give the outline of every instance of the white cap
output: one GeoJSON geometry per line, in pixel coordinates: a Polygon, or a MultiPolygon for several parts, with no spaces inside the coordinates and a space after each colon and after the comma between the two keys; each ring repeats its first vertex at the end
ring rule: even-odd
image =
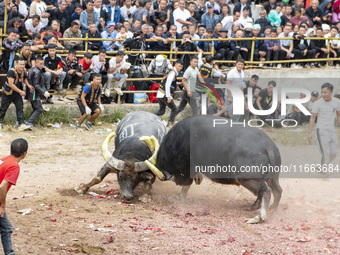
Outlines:
{"type": "Polygon", "coordinates": [[[322,27],[321,25],[322,30],[330,30],[330,26],[327,24],[322,24],[322,27]]]}
{"type": "Polygon", "coordinates": [[[163,64],[164,58],[162,55],[157,55],[156,60],[155,58],[156,62],[156,66],[161,66],[163,64]]]}
{"type": "Polygon", "coordinates": [[[248,22],[248,23],[245,24],[244,29],[250,28],[251,30],[253,25],[253,24],[248,22]]]}

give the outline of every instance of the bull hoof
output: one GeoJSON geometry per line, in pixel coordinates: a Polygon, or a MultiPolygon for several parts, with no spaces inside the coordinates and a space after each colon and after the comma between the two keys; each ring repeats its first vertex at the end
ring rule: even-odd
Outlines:
{"type": "Polygon", "coordinates": [[[248,219],[246,223],[249,224],[257,224],[262,222],[262,220],[259,215],[255,216],[254,218],[248,219]]]}
{"type": "Polygon", "coordinates": [[[74,189],[78,194],[83,195],[85,194],[83,193],[85,193],[83,188],[80,186],[76,187],[74,189]]]}
{"type": "Polygon", "coordinates": [[[246,210],[251,211],[255,211],[259,209],[260,209],[260,204],[255,204],[253,205],[249,208],[246,210]]]}
{"type": "Polygon", "coordinates": [[[151,203],[152,201],[152,195],[146,194],[145,194],[139,198],[140,201],[144,203],[151,203]]]}

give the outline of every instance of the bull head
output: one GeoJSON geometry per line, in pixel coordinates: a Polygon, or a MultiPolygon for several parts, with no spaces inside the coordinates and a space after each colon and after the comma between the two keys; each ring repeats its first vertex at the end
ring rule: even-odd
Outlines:
{"type": "MultiPolygon", "coordinates": [[[[156,163],[156,159],[158,150],[159,148],[159,144],[157,140],[154,136],[148,137],[144,136],[138,140],[142,141],[147,144],[150,150],[153,154],[149,159],[144,162],[135,162],[134,164],[135,168],[134,168],[136,172],[141,172],[145,171],[149,169],[149,165],[148,164],[152,165],[156,163]]],[[[119,171],[123,170],[125,162],[112,156],[108,149],[108,146],[112,138],[116,136],[116,132],[111,132],[104,141],[102,147],[102,152],[104,159],[107,163],[110,166],[115,169],[119,171]]],[[[161,175],[157,174],[150,168],[156,175],[158,178],[163,179],[161,175]]],[[[164,175],[160,172],[163,176],[164,179],[164,175]]]]}

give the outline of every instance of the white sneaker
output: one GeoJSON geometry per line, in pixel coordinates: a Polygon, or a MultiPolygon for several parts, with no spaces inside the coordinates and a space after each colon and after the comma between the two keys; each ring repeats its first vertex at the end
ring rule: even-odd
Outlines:
{"type": "Polygon", "coordinates": [[[106,97],[110,97],[110,89],[108,88],[106,89],[105,90],[105,95],[106,97]]]}
{"type": "Polygon", "coordinates": [[[282,68],[282,64],[278,64],[277,67],[278,68],[282,69],[280,68],[282,68]]]}
{"type": "Polygon", "coordinates": [[[114,89],[118,94],[122,96],[123,94],[123,92],[122,92],[120,87],[115,87],[114,89]]]}
{"type": "Polygon", "coordinates": [[[32,130],[31,127],[32,126],[27,125],[23,123],[24,124],[21,124],[18,128],[19,132],[20,131],[32,130]]]}
{"type": "Polygon", "coordinates": [[[291,66],[292,69],[297,69],[298,67],[294,62],[291,66]]]}
{"type": "Polygon", "coordinates": [[[298,64],[296,65],[298,69],[302,69],[303,67],[302,68],[301,64],[298,64]]]}
{"type": "Polygon", "coordinates": [[[259,67],[263,67],[263,63],[261,63],[260,62],[259,67]]]}
{"type": "Polygon", "coordinates": [[[336,64],[336,68],[339,68],[340,66],[339,64],[336,64]]]}

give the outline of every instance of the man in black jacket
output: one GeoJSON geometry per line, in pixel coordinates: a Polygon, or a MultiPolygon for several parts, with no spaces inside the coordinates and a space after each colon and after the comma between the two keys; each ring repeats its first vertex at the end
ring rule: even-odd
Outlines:
{"type": "MultiPolygon", "coordinates": [[[[234,52],[233,60],[235,60],[239,58],[238,55],[241,54],[242,60],[243,58],[246,62],[248,60],[250,55],[250,51],[248,48],[248,46],[245,40],[234,41],[234,40],[229,44],[231,44],[231,48],[234,52]]],[[[235,34],[235,38],[243,38],[244,36],[244,34],[242,30],[238,30],[235,34]]]]}
{"type": "Polygon", "coordinates": [[[28,80],[30,84],[34,87],[34,91],[33,92],[28,89],[26,91],[26,95],[25,100],[26,98],[30,102],[33,109],[33,111],[27,121],[26,125],[28,125],[29,126],[31,130],[33,130],[33,126],[32,124],[35,120],[43,111],[43,109],[41,101],[42,98],[46,99],[51,97],[49,93],[44,87],[44,77],[43,73],[44,61],[43,57],[39,56],[37,56],[36,61],[36,65],[28,71],[28,80]]]}
{"type": "Polygon", "coordinates": [[[54,9],[51,15],[51,20],[59,20],[60,22],[60,32],[63,34],[66,29],[69,28],[66,26],[69,18],[67,17],[68,13],[69,12],[65,11],[67,4],[65,0],[62,0],[59,4],[59,8],[54,9]]]}
{"type": "Polygon", "coordinates": [[[222,42],[222,39],[226,39],[227,37],[228,31],[224,28],[223,27],[220,31],[221,37],[219,37],[220,41],[216,42],[215,47],[215,48],[217,52],[215,55],[215,59],[218,60],[231,60],[234,54],[234,51],[231,50],[230,41],[228,40],[223,40],[222,42]]]}
{"type": "Polygon", "coordinates": [[[99,11],[99,18],[101,18],[105,20],[105,23],[109,21],[110,21],[110,15],[106,8],[102,6],[102,0],[95,0],[94,3],[94,11],[98,13],[99,11]]]}
{"type": "MultiPolygon", "coordinates": [[[[200,49],[199,49],[197,45],[191,41],[190,37],[190,33],[189,31],[185,31],[183,34],[183,38],[181,44],[178,48],[175,49],[175,51],[180,51],[193,52],[195,51],[204,52],[200,49]]],[[[180,57],[181,60],[182,58],[183,64],[183,70],[186,70],[190,65],[190,55],[185,54],[180,57]]]]}
{"type": "Polygon", "coordinates": [[[16,28],[18,30],[18,34],[21,39],[22,37],[27,35],[27,30],[26,30],[24,21],[22,21],[20,17],[15,17],[15,18],[9,21],[8,24],[9,24],[8,28],[16,28]]]}
{"type": "MultiPolygon", "coordinates": [[[[320,40],[311,40],[310,47],[311,49],[315,51],[315,58],[327,58],[327,56],[329,52],[326,45],[326,40],[322,39],[318,39],[320,40]]],[[[319,38],[323,37],[323,32],[322,28],[318,28],[316,31],[316,37],[320,37],[319,38]]],[[[318,62],[318,67],[325,65],[325,62],[318,62]]]]}
{"type": "Polygon", "coordinates": [[[294,38],[293,42],[294,46],[293,48],[296,49],[296,53],[294,58],[298,59],[302,59],[305,58],[310,59],[315,57],[315,50],[311,49],[310,48],[306,39],[304,39],[306,31],[306,30],[305,26],[301,25],[300,25],[298,33],[294,33],[293,38],[294,38]]]}
{"type": "MultiPolygon", "coordinates": [[[[89,25],[89,29],[88,36],[89,39],[95,38],[97,39],[101,38],[101,35],[97,28],[96,24],[94,23],[93,23],[89,25]]],[[[92,40],[94,41],[89,40],[88,46],[88,50],[90,51],[94,50],[95,51],[99,51],[100,48],[103,47],[103,42],[98,40],[92,40]]]]}
{"type": "Polygon", "coordinates": [[[322,18],[323,14],[321,9],[318,7],[319,3],[319,1],[317,0],[312,0],[311,5],[306,10],[305,16],[306,16],[309,18],[311,26],[318,25],[316,26],[320,27],[322,23],[322,18]]]}
{"type": "Polygon", "coordinates": [[[63,70],[66,74],[65,78],[63,82],[63,86],[64,88],[68,88],[69,83],[71,82],[70,88],[75,89],[77,85],[78,85],[81,78],[83,76],[81,72],[79,67],[78,62],[76,55],[77,54],[76,50],[72,49],[69,52],[67,57],[62,60],[62,62],[63,70]]]}

